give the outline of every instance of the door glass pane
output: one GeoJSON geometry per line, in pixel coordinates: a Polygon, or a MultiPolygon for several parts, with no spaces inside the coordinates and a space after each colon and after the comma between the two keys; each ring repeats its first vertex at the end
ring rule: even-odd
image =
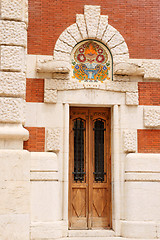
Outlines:
{"type": "Polygon", "coordinates": [[[104,127],[104,121],[101,119],[97,119],[94,123],[94,157],[95,161],[94,162],[95,166],[94,167],[95,170],[94,175],[95,176],[94,178],[96,182],[100,181],[103,182],[104,180],[104,175],[107,173],[104,173],[104,132],[106,129],[104,127]]]}
{"type": "Polygon", "coordinates": [[[74,177],[74,181],[80,181],[80,182],[84,181],[84,176],[85,172],[84,165],[84,143],[85,125],[85,121],[83,119],[79,118],[74,120],[74,129],[73,127],[74,133],[74,173],[73,171],[74,177]]]}

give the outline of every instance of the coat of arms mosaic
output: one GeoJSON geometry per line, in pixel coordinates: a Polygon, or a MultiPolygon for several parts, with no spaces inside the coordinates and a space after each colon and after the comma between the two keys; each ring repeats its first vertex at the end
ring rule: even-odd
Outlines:
{"type": "Polygon", "coordinates": [[[93,40],[86,40],[77,45],[73,52],[72,53],[72,78],[74,78],[80,81],[89,82],[103,82],[107,80],[112,80],[112,60],[111,55],[107,47],[104,46],[104,45],[97,41],[93,40]]]}

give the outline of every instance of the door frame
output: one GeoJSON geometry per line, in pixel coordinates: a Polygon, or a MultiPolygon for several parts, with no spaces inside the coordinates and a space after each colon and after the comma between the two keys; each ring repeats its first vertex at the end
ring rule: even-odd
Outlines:
{"type": "Polygon", "coordinates": [[[64,125],[63,144],[63,159],[62,166],[63,170],[62,199],[62,217],[66,224],[67,230],[68,228],[68,202],[69,180],[69,125],[70,111],[70,107],[106,107],[110,107],[111,109],[111,172],[112,180],[111,178],[112,206],[112,228],[114,231],[116,236],[119,236],[121,227],[120,220],[121,210],[122,212],[121,194],[120,192],[122,187],[121,184],[122,178],[121,180],[120,173],[120,121],[119,123],[120,115],[120,105],[116,104],[111,105],[103,104],[76,104],[65,102],[64,101],[63,106],[64,125]]]}
{"type": "Polygon", "coordinates": [[[69,145],[70,143],[69,150],[69,189],[68,212],[69,228],[77,229],[77,227],[80,229],[112,229],[112,217],[111,180],[111,108],[107,107],[104,108],[100,107],[70,107],[70,122],[69,145]],[[85,148],[84,163],[85,173],[86,171],[85,180],[81,183],[73,181],[73,174],[74,156],[72,147],[74,134],[72,129],[73,127],[72,119],[79,118],[83,118],[86,123],[85,126],[86,129],[85,134],[85,148]],[[94,166],[94,158],[93,149],[95,148],[94,141],[94,135],[93,131],[94,125],[94,121],[99,118],[105,120],[104,144],[105,144],[104,153],[104,168],[107,173],[104,177],[104,183],[95,182],[93,178],[94,166]],[[74,223],[73,219],[77,217],[72,216],[72,202],[73,192],[76,188],[85,190],[86,195],[85,199],[86,217],[81,217],[76,219],[74,223]],[[94,201],[93,196],[95,189],[104,190],[103,194],[106,196],[107,204],[105,202],[105,208],[108,214],[104,216],[92,216],[96,213],[93,210],[94,201]],[[72,221],[73,226],[70,225],[72,221]],[[106,220],[106,225],[104,224],[106,220]],[[75,223],[77,226],[76,228],[75,223]]]}

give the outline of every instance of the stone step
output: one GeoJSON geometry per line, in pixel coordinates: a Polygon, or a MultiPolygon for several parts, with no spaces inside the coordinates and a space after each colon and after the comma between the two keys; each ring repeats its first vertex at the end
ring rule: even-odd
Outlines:
{"type": "Polygon", "coordinates": [[[114,231],[112,230],[69,230],[68,233],[68,237],[114,237],[115,235],[114,231]]]}

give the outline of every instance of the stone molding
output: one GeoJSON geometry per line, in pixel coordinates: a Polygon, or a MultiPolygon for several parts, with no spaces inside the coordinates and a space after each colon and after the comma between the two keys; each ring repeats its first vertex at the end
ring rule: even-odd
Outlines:
{"type": "Polygon", "coordinates": [[[144,107],[144,126],[148,128],[151,128],[160,127],[160,107],[158,106],[154,106],[150,107],[144,107]]]}
{"type": "Polygon", "coordinates": [[[48,151],[59,152],[60,148],[60,134],[61,132],[59,128],[49,128],[47,129],[46,130],[46,151],[48,151]]]}
{"type": "Polygon", "coordinates": [[[27,130],[20,125],[19,126],[12,124],[1,124],[0,127],[0,139],[17,139],[21,140],[26,141],[29,139],[29,134],[28,130],[27,130]]]}
{"type": "Polygon", "coordinates": [[[43,152],[31,152],[31,161],[30,180],[33,181],[58,181],[59,179],[58,167],[57,156],[55,153],[43,152]]]}
{"type": "Polygon", "coordinates": [[[139,153],[133,154],[135,153],[131,153],[126,156],[125,167],[125,181],[140,181],[155,182],[159,182],[160,180],[160,154],[153,154],[139,153]]]}
{"type": "Polygon", "coordinates": [[[130,152],[136,152],[137,148],[137,131],[135,130],[130,129],[126,129],[125,131],[124,129],[123,135],[124,151],[125,152],[129,153],[130,152]]]}
{"type": "Polygon", "coordinates": [[[45,79],[44,98],[44,102],[47,103],[56,103],[57,101],[57,97],[58,91],[76,90],[85,89],[97,89],[105,91],[120,92],[125,93],[127,94],[126,99],[126,104],[129,105],[138,105],[138,84],[135,82],[120,82],[108,81],[105,83],[91,83],[87,82],[85,83],[74,80],[70,81],[71,80],[65,80],[65,76],[59,77],[58,79],[58,73],[56,77],[55,75],[55,79],[45,79]]]}
{"type": "Polygon", "coordinates": [[[46,59],[40,60],[42,59],[37,59],[37,72],[41,72],[48,73],[48,72],[53,73],[53,72],[68,73],[70,70],[70,64],[68,62],[62,61],[55,61],[52,59],[46,59]]]}
{"type": "Polygon", "coordinates": [[[138,65],[139,64],[126,62],[122,62],[120,63],[114,64],[114,74],[119,75],[126,75],[130,76],[128,75],[144,76],[144,71],[143,67],[138,65]]]}
{"type": "Polygon", "coordinates": [[[125,173],[125,181],[139,181],[143,182],[141,181],[150,182],[160,182],[160,173],[147,173],[141,172],[143,173],[125,173]]]}

